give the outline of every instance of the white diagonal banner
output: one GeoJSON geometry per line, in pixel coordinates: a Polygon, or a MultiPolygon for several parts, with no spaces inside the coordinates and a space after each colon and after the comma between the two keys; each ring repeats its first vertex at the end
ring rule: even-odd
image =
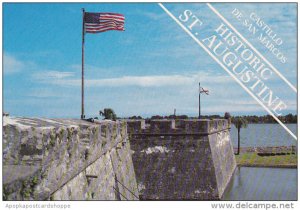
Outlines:
{"type": "Polygon", "coordinates": [[[200,46],[217,62],[231,77],[235,79],[238,84],[251,96],[256,100],[258,104],[259,104],[276,120],[292,137],[296,140],[297,140],[297,136],[285,125],[280,121],[276,115],[267,108],[265,104],[258,99],[256,95],[252,92],[235,76],[219,59],[202,43],[195,37],[193,33],[174,16],[166,7],[164,7],[162,3],[158,3],[161,8],[181,27],[188,35],[190,35],[193,40],[200,46]]]}
{"type": "Polygon", "coordinates": [[[275,67],[257,50],[253,45],[238,32],[223,16],[209,3],[207,3],[207,6],[220,18],[237,34],[238,34],[243,41],[248,44],[248,46],[262,58],[272,69],[280,78],[286,82],[291,89],[297,93],[297,88],[292,85],[275,67]]]}

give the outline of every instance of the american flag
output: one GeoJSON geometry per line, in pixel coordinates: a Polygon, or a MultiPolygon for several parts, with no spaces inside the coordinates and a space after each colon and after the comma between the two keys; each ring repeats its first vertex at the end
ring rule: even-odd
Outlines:
{"type": "Polygon", "coordinates": [[[115,13],[92,13],[86,12],[84,16],[84,22],[85,32],[88,33],[95,33],[104,32],[110,30],[115,30],[124,31],[124,25],[125,19],[124,15],[115,13]]]}

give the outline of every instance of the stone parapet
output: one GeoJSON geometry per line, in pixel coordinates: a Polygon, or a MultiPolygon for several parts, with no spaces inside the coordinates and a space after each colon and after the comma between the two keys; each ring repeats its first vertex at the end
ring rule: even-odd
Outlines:
{"type": "Polygon", "coordinates": [[[227,119],[215,119],[211,120],[207,119],[194,119],[184,120],[164,119],[162,120],[151,120],[147,125],[144,120],[125,120],[127,123],[127,132],[132,135],[139,134],[150,134],[154,135],[157,134],[163,134],[174,135],[178,134],[189,135],[206,135],[223,130],[230,128],[227,119]]]}
{"type": "Polygon", "coordinates": [[[62,200],[112,200],[125,199],[134,200],[138,198],[137,188],[128,139],[126,123],[118,121],[97,121],[93,123],[81,120],[59,119],[29,118],[17,118],[4,116],[3,121],[3,184],[4,200],[43,200],[47,199],[62,200]]]}

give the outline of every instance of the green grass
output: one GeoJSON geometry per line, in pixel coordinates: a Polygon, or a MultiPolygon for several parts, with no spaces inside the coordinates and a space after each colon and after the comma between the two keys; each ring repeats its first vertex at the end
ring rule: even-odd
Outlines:
{"type": "Polygon", "coordinates": [[[276,167],[276,166],[281,167],[285,167],[283,166],[290,167],[296,167],[297,165],[297,155],[293,154],[294,155],[286,155],[266,156],[259,156],[255,153],[243,153],[239,155],[235,155],[236,159],[237,165],[244,166],[265,166],[265,167],[269,166],[276,167]]]}

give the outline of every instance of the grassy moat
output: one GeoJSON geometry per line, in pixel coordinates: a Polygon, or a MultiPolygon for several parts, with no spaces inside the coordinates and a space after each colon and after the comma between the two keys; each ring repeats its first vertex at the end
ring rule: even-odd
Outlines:
{"type": "Polygon", "coordinates": [[[245,152],[247,153],[242,153],[239,155],[235,155],[236,161],[238,166],[247,166],[252,167],[250,166],[257,167],[276,167],[293,168],[297,168],[297,155],[295,154],[282,155],[266,156],[259,156],[257,153],[253,152],[245,152]]]}

